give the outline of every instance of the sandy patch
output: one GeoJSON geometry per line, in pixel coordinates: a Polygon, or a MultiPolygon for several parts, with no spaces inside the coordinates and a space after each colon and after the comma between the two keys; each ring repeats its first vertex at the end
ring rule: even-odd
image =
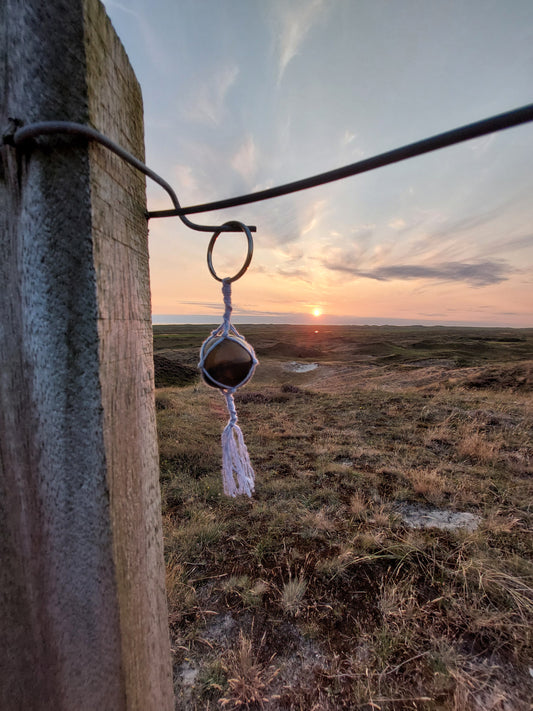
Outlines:
{"type": "Polygon", "coordinates": [[[184,663],[177,667],[176,672],[177,684],[175,684],[175,690],[178,694],[178,697],[187,708],[192,699],[193,692],[197,679],[200,670],[200,666],[194,666],[186,660],[184,663]]]}
{"type": "Polygon", "coordinates": [[[439,367],[446,369],[456,368],[456,362],[451,359],[422,359],[415,361],[407,362],[402,365],[414,368],[439,367]]]}
{"type": "Polygon", "coordinates": [[[290,372],[299,373],[303,373],[312,371],[318,368],[318,363],[303,363],[295,361],[291,361],[283,364],[283,370],[290,372]]]}
{"type": "Polygon", "coordinates": [[[482,517],[468,512],[455,512],[443,510],[426,508],[422,506],[405,504],[400,508],[400,513],[405,523],[411,528],[430,528],[434,527],[444,530],[465,530],[469,532],[476,531],[482,517]]]}

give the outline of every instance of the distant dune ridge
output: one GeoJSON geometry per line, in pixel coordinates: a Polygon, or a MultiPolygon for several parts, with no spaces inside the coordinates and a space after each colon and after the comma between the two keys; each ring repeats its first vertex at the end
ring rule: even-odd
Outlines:
{"type": "Polygon", "coordinates": [[[295,343],[278,342],[272,345],[259,345],[255,350],[258,355],[274,357],[301,358],[316,358],[327,355],[327,353],[319,349],[295,343]]]}

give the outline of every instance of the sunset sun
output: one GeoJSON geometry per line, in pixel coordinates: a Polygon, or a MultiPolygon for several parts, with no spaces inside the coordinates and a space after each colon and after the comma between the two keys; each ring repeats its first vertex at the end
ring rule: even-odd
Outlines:
{"type": "Polygon", "coordinates": [[[321,316],[321,312],[322,313],[320,308],[314,308],[312,312],[312,313],[314,317],[318,317],[321,316]]]}

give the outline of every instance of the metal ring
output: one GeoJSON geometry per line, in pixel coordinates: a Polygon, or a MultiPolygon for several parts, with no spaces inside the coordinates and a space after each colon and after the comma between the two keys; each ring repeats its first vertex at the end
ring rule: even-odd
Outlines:
{"type": "Polygon", "coordinates": [[[207,261],[210,272],[215,279],[221,282],[226,281],[231,283],[239,279],[247,270],[253,255],[253,239],[250,229],[244,224],[237,221],[228,221],[217,231],[212,236],[208,246],[207,257],[207,261]],[[248,243],[248,249],[245,261],[241,269],[233,277],[224,279],[220,278],[215,271],[212,261],[212,254],[215,243],[220,234],[223,232],[222,228],[227,226],[240,229],[246,235],[248,243]]]}

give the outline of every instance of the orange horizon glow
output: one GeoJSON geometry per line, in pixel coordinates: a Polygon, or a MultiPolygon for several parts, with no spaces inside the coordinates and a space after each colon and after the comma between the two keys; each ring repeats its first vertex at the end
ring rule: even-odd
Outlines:
{"type": "MultiPolygon", "coordinates": [[[[234,315],[243,322],[242,310],[250,323],[271,319],[276,322],[328,324],[349,321],[355,323],[371,319],[378,323],[395,323],[398,319],[403,323],[432,325],[453,323],[459,325],[529,328],[533,326],[531,311],[531,285],[526,281],[508,279],[482,288],[474,288],[462,283],[435,283],[421,279],[382,281],[362,278],[334,278],[325,270],[312,265],[308,271],[309,281],[302,281],[298,276],[287,277],[277,274],[275,264],[270,263],[270,250],[258,250],[258,260],[265,267],[261,270],[253,270],[236,284],[233,291],[234,315]],[[320,306],[315,302],[320,293],[320,306]]],[[[173,246],[174,235],[168,224],[163,222],[151,226],[151,297],[153,315],[210,316],[210,324],[222,319],[224,307],[220,286],[204,267],[205,255],[204,245],[194,241],[186,243],[187,251],[185,255],[173,246]]]]}

